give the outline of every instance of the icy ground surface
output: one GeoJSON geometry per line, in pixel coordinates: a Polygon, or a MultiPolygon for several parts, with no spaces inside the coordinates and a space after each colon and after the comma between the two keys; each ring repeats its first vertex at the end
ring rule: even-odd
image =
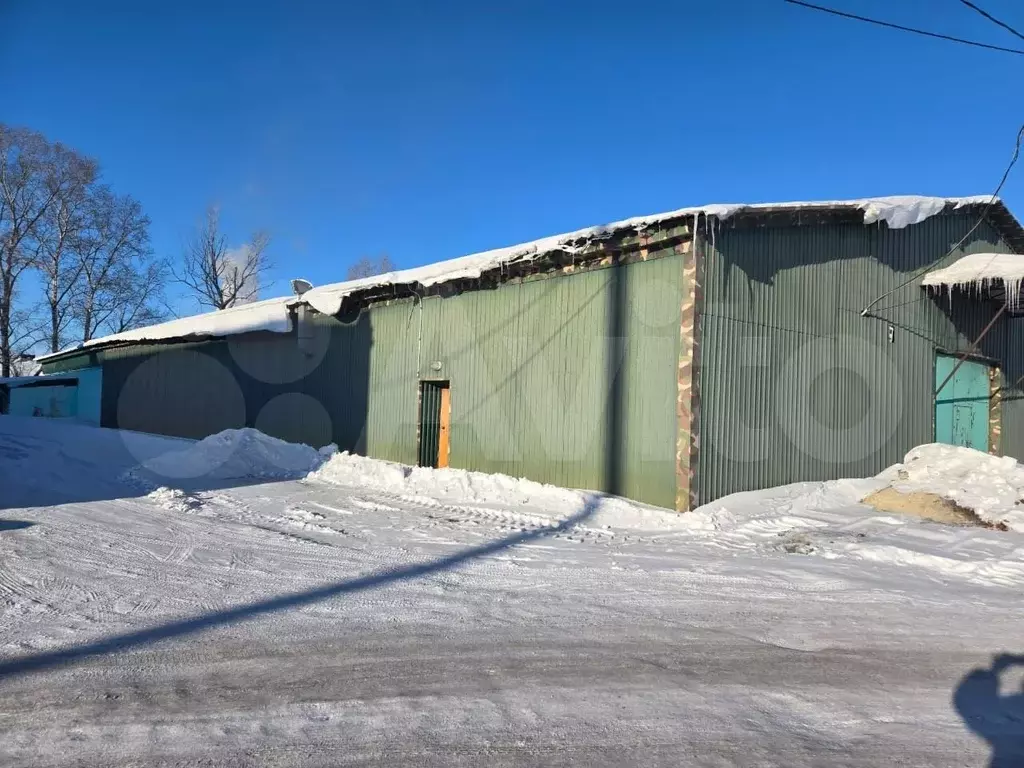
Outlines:
{"type": "MultiPolygon", "coordinates": [[[[0,416],[0,766],[157,766],[517,765],[982,766],[990,759],[989,745],[966,727],[952,701],[961,679],[1000,652],[1024,652],[1024,535],[882,516],[856,501],[892,478],[807,484],[728,498],[686,516],[493,475],[417,470],[336,454],[305,480],[294,479],[325,459],[245,431],[201,444],[0,416]]],[[[961,710],[1007,754],[1024,743],[1019,674],[1004,681],[1002,705],[984,684],[961,690],[961,710]]]]}

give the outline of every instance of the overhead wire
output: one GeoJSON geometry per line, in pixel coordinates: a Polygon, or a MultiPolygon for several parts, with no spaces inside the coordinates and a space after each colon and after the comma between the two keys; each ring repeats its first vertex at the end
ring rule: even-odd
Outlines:
{"type": "MultiPolygon", "coordinates": [[[[1024,123],[1017,132],[1013,154],[995,190],[988,201],[984,206],[976,222],[964,236],[940,257],[918,269],[907,279],[892,289],[881,295],[865,306],[861,313],[865,317],[873,307],[879,302],[913,282],[924,273],[947,258],[963,245],[985,220],[990,210],[995,203],[1011,171],[1019,158],[1022,140],[1024,140],[1024,123]]],[[[984,266],[979,272],[984,271],[984,266]]],[[[883,310],[889,308],[883,306],[883,310]]]]}
{"type": "Polygon", "coordinates": [[[981,48],[1020,55],[1024,55],[1024,49],[1004,47],[916,28],[859,15],[799,0],[783,0],[784,2],[833,15],[915,34],[981,48]]]}
{"type": "Polygon", "coordinates": [[[990,21],[1003,28],[1024,41],[1024,35],[1008,24],[1000,20],[987,12],[969,0],[959,0],[962,4],[972,9],[990,21]]]}

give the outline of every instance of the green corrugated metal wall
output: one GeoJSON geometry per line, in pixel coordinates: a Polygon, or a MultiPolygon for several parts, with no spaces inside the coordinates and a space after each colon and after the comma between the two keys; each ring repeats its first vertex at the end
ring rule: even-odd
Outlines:
{"type": "MultiPolygon", "coordinates": [[[[101,419],[104,426],[200,439],[221,429],[254,426],[274,436],[319,446],[331,442],[360,453],[365,447],[371,331],[368,315],[348,324],[314,313],[308,321],[308,339],[301,347],[295,334],[268,334],[169,346],[143,345],[108,349],[94,355],[104,370],[101,419]]],[[[63,361],[64,367],[76,365],[77,359],[63,361]]]]}
{"type": "Polygon", "coordinates": [[[674,496],[676,365],[679,340],[679,300],[683,282],[680,257],[673,255],[619,267],[525,282],[445,298],[433,297],[371,308],[373,346],[367,442],[368,455],[409,463],[416,462],[416,392],[420,378],[444,378],[451,382],[451,466],[521,476],[565,486],[602,489],[607,487],[607,444],[611,427],[606,407],[611,374],[621,370],[621,436],[618,449],[622,494],[654,504],[672,506],[674,496]],[[624,297],[623,330],[626,340],[621,369],[609,364],[608,326],[616,287],[624,297]]]}
{"type": "MultiPolygon", "coordinates": [[[[302,352],[295,333],[166,346],[133,346],[87,355],[104,366],[103,425],[196,438],[228,427],[255,426],[277,437],[320,445],[329,442],[374,457],[416,464],[418,395],[421,379],[447,379],[451,388],[450,466],[506,474],[572,487],[612,490],[649,503],[671,507],[675,496],[676,376],[683,277],[681,257],[668,250],[641,261],[571,274],[508,283],[495,288],[373,305],[348,325],[313,314],[314,337],[302,352]],[[622,336],[623,343],[609,342],[609,330],[622,336]]],[[[52,369],[78,367],[85,359],[69,359],[52,369]]]]}
{"type": "MultiPolygon", "coordinates": [[[[919,286],[919,279],[880,302],[872,311],[885,319],[860,316],[862,308],[947,251],[977,220],[971,214],[938,215],[904,230],[849,224],[718,229],[711,241],[705,266],[705,310],[702,321],[701,433],[697,483],[702,504],[729,493],[798,481],[872,474],[897,461],[914,445],[933,440],[934,357],[936,348],[964,350],[992,316],[996,307],[973,298],[931,299],[919,286]],[[888,324],[895,326],[894,342],[888,343],[888,324]]],[[[1011,402],[1004,409],[1004,446],[1015,455],[1024,445],[1023,407],[1011,402]]],[[[991,227],[984,223],[949,261],[967,252],[1009,250],[991,227]]],[[[980,351],[1003,361],[1013,345],[1005,321],[992,330],[980,351]]],[[[1017,333],[1017,359],[1024,334],[1017,333]]]]}

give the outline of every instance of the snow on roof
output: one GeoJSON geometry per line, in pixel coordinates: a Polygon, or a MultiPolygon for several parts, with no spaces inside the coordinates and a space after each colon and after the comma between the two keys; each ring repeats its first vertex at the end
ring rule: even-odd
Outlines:
{"type": "Polygon", "coordinates": [[[11,361],[11,367],[12,375],[18,377],[31,377],[39,375],[42,366],[35,358],[26,356],[16,358],[11,361]]]}
{"type": "Polygon", "coordinates": [[[977,253],[964,256],[946,267],[926,273],[922,281],[922,285],[931,288],[959,288],[978,292],[1001,281],[1006,291],[1009,304],[1015,308],[1021,303],[1020,289],[1024,279],[1024,255],[1000,253],[977,253]]]}
{"type": "Polygon", "coordinates": [[[295,297],[282,297],[237,306],[226,309],[183,318],[107,336],[93,339],[80,345],[37,358],[42,361],[77,350],[120,343],[155,341],[184,338],[220,337],[258,331],[288,333],[292,328],[289,305],[295,297]]]}
{"type": "Polygon", "coordinates": [[[122,343],[201,337],[218,337],[257,331],[284,333],[291,331],[290,309],[303,303],[324,314],[338,314],[345,297],[362,291],[389,285],[402,285],[426,287],[458,279],[477,278],[487,271],[520,262],[530,261],[557,250],[575,253],[591,241],[625,230],[639,230],[666,221],[702,215],[723,221],[737,214],[757,212],[848,209],[862,211],[864,225],[883,221],[893,230],[919,223],[951,206],[982,205],[998,201],[990,195],[952,198],[909,195],[844,200],[746,204],[714,204],[683,208],[667,212],[632,218],[418,267],[314,288],[301,295],[277,298],[177,320],[92,340],[81,346],[38,358],[43,361],[78,349],[122,343]]]}
{"type": "Polygon", "coordinates": [[[605,225],[586,228],[517,245],[483,252],[407,270],[403,270],[358,280],[325,285],[311,290],[302,296],[302,301],[323,314],[337,314],[344,298],[365,289],[389,284],[429,286],[456,279],[480,277],[484,272],[506,265],[534,259],[555,250],[574,252],[590,241],[626,229],[642,229],[664,221],[702,215],[724,220],[738,213],[763,211],[817,209],[857,209],[863,212],[865,225],[885,221],[891,229],[900,229],[923,221],[943,211],[948,204],[957,208],[969,205],[986,204],[994,200],[991,195],[971,197],[949,198],[914,196],[894,196],[842,201],[794,202],[754,204],[715,204],[685,208],[663,213],[631,218],[605,225]]]}

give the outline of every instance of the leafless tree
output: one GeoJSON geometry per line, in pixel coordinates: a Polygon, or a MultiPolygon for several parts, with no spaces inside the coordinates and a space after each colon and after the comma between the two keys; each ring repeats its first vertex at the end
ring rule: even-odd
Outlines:
{"type": "Polygon", "coordinates": [[[269,235],[262,231],[254,233],[247,244],[235,249],[228,249],[226,237],[220,230],[219,211],[215,206],[208,209],[204,221],[187,244],[180,269],[174,273],[175,279],[189,288],[200,305],[218,310],[257,300],[262,277],[271,266],[266,250],[270,241],[269,235]]]}
{"type": "Polygon", "coordinates": [[[149,261],[141,260],[136,263],[123,264],[114,273],[99,294],[94,305],[91,333],[93,337],[101,328],[104,332],[113,334],[160,322],[172,315],[165,299],[164,290],[168,281],[168,265],[162,260],[149,261]]]}
{"type": "Polygon", "coordinates": [[[395,266],[388,255],[384,254],[379,257],[372,259],[368,257],[364,257],[350,266],[347,272],[347,279],[352,280],[370,277],[386,273],[394,270],[395,266]]]}
{"type": "Polygon", "coordinates": [[[118,196],[106,187],[97,187],[90,192],[86,207],[86,226],[81,237],[80,252],[81,273],[74,303],[75,318],[80,330],[83,343],[95,337],[98,330],[107,326],[113,316],[121,312],[120,303],[136,301],[137,286],[132,283],[135,278],[148,280],[161,272],[149,272],[150,254],[148,229],[150,221],[137,201],[129,196],[118,196]]]}
{"type": "Polygon", "coordinates": [[[58,351],[65,345],[74,316],[73,307],[85,263],[81,253],[87,244],[86,231],[90,198],[90,186],[96,179],[96,165],[89,161],[81,163],[75,175],[37,225],[35,264],[43,278],[45,301],[49,324],[47,346],[52,353],[58,351]]]}
{"type": "Polygon", "coordinates": [[[62,145],[48,142],[40,133],[0,124],[0,375],[10,375],[15,333],[11,325],[16,316],[14,304],[18,280],[26,270],[36,265],[40,254],[39,236],[44,228],[43,220],[58,206],[58,202],[95,169],[90,162],[62,145]]]}

